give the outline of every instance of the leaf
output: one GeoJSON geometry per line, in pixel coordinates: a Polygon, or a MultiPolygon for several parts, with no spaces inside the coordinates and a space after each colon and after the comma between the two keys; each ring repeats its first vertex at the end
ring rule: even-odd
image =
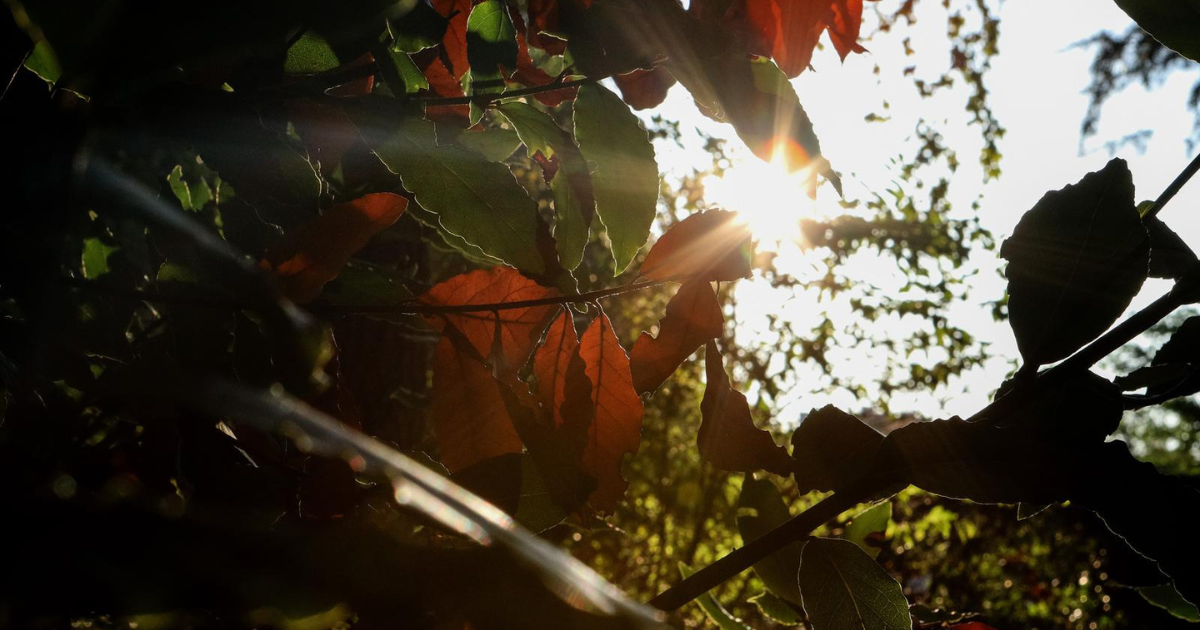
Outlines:
{"type": "Polygon", "coordinates": [[[1178,53],[1195,61],[1200,61],[1200,4],[1193,0],[1116,0],[1117,4],[1143,29],[1164,45],[1178,53]]]}
{"type": "Polygon", "coordinates": [[[880,546],[868,544],[871,540],[884,534],[891,520],[892,514],[892,504],[888,501],[884,501],[856,515],[846,528],[842,538],[859,546],[871,559],[875,559],[881,551],[880,546]]]}
{"type": "Polygon", "coordinates": [[[785,0],[746,0],[746,19],[749,27],[760,40],[752,51],[772,57],[789,78],[795,78],[808,67],[816,44],[832,18],[832,2],[789,2],[785,0]]]}
{"type": "Polygon", "coordinates": [[[40,40],[35,45],[23,64],[26,69],[32,72],[48,84],[53,89],[62,75],[62,69],[52,48],[46,40],[40,40]]]}
{"type": "MultiPolygon", "coordinates": [[[[504,0],[485,0],[473,7],[467,22],[466,36],[468,61],[471,67],[470,74],[471,94],[499,94],[505,91],[505,79],[517,66],[517,52],[516,31],[504,0]]],[[[477,123],[482,117],[483,109],[472,102],[471,123],[477,123]]]]}
{"type": "MultiPolygon", "coordinates": [[[[702,595],[696,599],[697,603],[705,613],[709,620],[713,622],[720,630],[751,630],[748,626],[728,612],[710,592],[702,595]]],[[[685,563],[679,562],[680,574],[685,580],[696,572],[685,563]]]]}
{"type": "Polygon", "coordinates": [[[575,136],[584,158],[595,166],[592,181],[597,212],[606,229],[616,263],[615,274],[625,269],[645,242],[656,213],[659,177],[654,149],[645,130],[637,118],[617,96],[598,84],[580,86],[574,105],[575,136]]]}
{"type": "Polygon", "coordinates": [[[913,626],[901,585],[853,543],[843,540],[815,538],[804,544],[799,572],[799,584],[803,599],[803,606],[815,630],[910,630],[913,626]]]}
{"type": "Polygon", "coordinates": [[[683,285],[667,304],[665,316],[660,320],[658,336],[654,337],[647,332],[642,332],[631,350],[631,368],[635,390],[640,394],[652,393],[690,356],[704,343],[721,335],[723,324],[723,313],[715,294],[707,281],[692,281],[683,285]]]}
{"type": "Polygon", "coordinates": [[[1193,316],[1185,320],[1166,343],[1158,350],[1152,362],[1152,366],[1188,366],[1188,373],[1184,379],[1177,379],[1173,382],[1148,388],[1148,395],[1156,395],[1168,392],[1177,396],[1187,396],[1200,391],[1200,316],[1193,316]]]}
{"type": "Polygon", "coordinates": [[[450,232],[481,248],[484,252],[534,274],[545,270],[543,262],[537,251],[536,236],[537,229],[536,206],[504,164],[486,161],[482,156],[458,146],[437,144],[434,124],[414,116],[384,117],[380,113],[361,110],[354,116],[365,141],[390,171],[400,176],[405,188],[413,193],[417,202],[424,208],[439,215],[441,224],[450,232]]]}
{"type": "Polygon", "coordinates": [[[562,265],[568,270],[575,269],[581,262],[589,234],[589,228],[595,212],[595,201],[588,166],[573,138],[553,121],[550,116],[525,103],[511,101],[498,105],[497,109],[512,125],[532,158],[539,154],[547,159],[556,159],[560,167],[550,182],[555,211],[554,237],[562,265]]]}
{"type": "Polygon", "coordinates": [[[511,130],[498,127],[490,127],[479,129],[461,129],[445,125],[438,128],[437,132],[439,144],[455,144],[479,154],[489,161],[498,162],[505,160],[513,154],[521,144],[518,134],[511,130]]]}
{"type": "Polygon", "coordinates": [[[472,10],[472,0],[431,0],[432,7],[441,15],[447,18],[448,22],[445,33],[441,41],[442,51],[449,62],[447,67],[455,82],[460,81],[469,69],[467,34],[467,24],[469,15],[472,10]]]}
{"type": "Polygon", "coordinates": [[[884,440],[884,436],[861,420],[828,404],[819,410],[814,410],[803,419],[792,437],[795,476],[801,492],[808,492],[814,489],[823,491],[836,490],[844,487],[866,474],[873,462],[877,451],[884,440]]]}
{"type": "Polygon", "coordinates": [[[1165,610],[1173,616],[1194,623],[1200,623],[1200,609],[1183,598],[1171,584],[1166,584],[1135,589],[1145,600],[1154,605],[1165,610]]]}
{"type": "Polygon", "coordinates": [[[709,210],[691,215],[670,228],[651,248],[642,264],[641,276],[656,280],[684,281],[690,279],[709,281],[731,281],[751,276],[751,235],[746,225],[739,221],[737,213],[723,210],[709,210]]]}
{"type": "Polygon", "coordinates": [[[1001,256],[1010,262],[1007,268],[1010,320],[1022,355],[1028,364],[1046,364],[1066,357],[1107,329],[1127,307],[1146,279],[1149,260],[1148,235],[1135,208],[1132,177],[1124,160],[1114,159],[1101,171],[1088,174],[1076,184],[1046,194],[1019,222],[1010,238],[1001,246],[1001,256]]]}
{"type": "Polygon", "coordinates": [[[862,53],[867,51],[858,42],[862,22],[863,0],[834,0],[832,18],[828,26],[829,36],[835,48],[843,61],[851,52],[862,53]]]}
{"type": "Polygon", "coordinates": [[[803,616],[787,602],[769,592],[764,592],[747,600],[755,604],[763,616],[777,624],[787,626],[795,626],[803,623],[803,616]]]}
{"type": "Polygon", "coordinates": [[[563,422],[562,406],[566,396],[566,377],[573,357],[577,354],[578,343],[572,315],[568,309],[563,308],[548,329],[544,341],[534,356],[534,371],[538,384],[537,394],[545,412],[549,414],[553,426],[561,426],[563,422]]]}
{"type": "Polygon", "coordinates": [[[1149,275],[1156,278],[1179,279],[1190,270],[1200,265],[1200,261],[1192,250],[1176,233],[1156,216],[1144,222],[1148,231],[1151,250],[1150,254],[1149,275]]]}
{"type": "Polygon", "coordinates": [[[389,20],[388,29],[393,39],[392,51],[404,53],[415,53],[440,44],[445,36],[449,23],[448,19],[423,2],[417,2],[410,11],[398,20],[389,20]]]}
{"type": "MultiPolygon", "coordinates": [[[[791,515],[776,486],[769,479],[755,479],[749,474],[744,477],[738,501],[738,515],[736,520],[739,533],[746,544],[764,535],[790,519],[791,515]]],[[[753,569],[770,593],[797,606],[802,602],[796,577],[800,562],[802,543],[798,541],[789,544],[754,565],[753,569]]]]}
{"type": "Polygon", "coordinates": [[[493,377],[492,372],[469,348],[461,348],[450,335],[442,335],[434,354],[432,400],[433,424],[441,461],[452,474],[479,463],[502,455],[522,452],[522,443],[512,422],[500,390],[503,385],[493,377]]]}
{"type": "MultiPolygon", "coordinates": [[[[430,324],[444,332],[447,323],[460,332],[481,357],[490,357],[494,339],[499,335],[502,356],[512,370],[519,370],[527,363],[550,319],[560,307],[556,303],[519,308],[507,308],[493,312],[449,313],[426,317],[430,324]]],[[[478,270],[456,276],[433,287],[419,298],[422,303],[437,306],[467,306],[552,298],[561,295],[557,290],[541,286],[511,268],[501,266],[488,270],[478,270]]]]}
{"type": "Polygon", "coordinates": [[[81,260],[81,269],[83,277],[90,280],[101,277],[109,272],[109,258],[121,248],[105,243],[100,237],[89,237],[84,239],[81,260]]]}
{"type": "Polygon", "coordinates": [[[662,104],[665,99],[670,88],[675,84],[676,80],[664,66],[657,66],[651,70],[638,69],[631,72],[613,77],[614,82],[620,91],[623,100],[632,108],[636,110],[650,109],[662,104]]]}
{"type": "Polygon", "coordinates": [[[618,340],[606,315],[602,311],[591,323],[580,340],[579,353],[585,374],[590,384],[590,402],[595,413],[587,432],[587,443],[583,453],[583,470],[598,481],[598,487],[589,500],[592,506],[601,511],[612,512],[623,495],[628,483],[621,475],[621,465],[626,453],[636,453],[640,445],[643,405],[633,387],[628,358],[618,340]]]}
{"type": "Polygon", "coordinates": [[[1049,508],[1052,504],[1046,504],[1036,505],[1023,502],[1018,504],[1017,519],[1019,521],[1025,520],[1034,516],[1049,508]]]}
{"type": "Polygon", "coordinates": [[[353,254],[366,245],[371,237],[394,223],[406,209],[409,200],[393,193],[373,193],[347,203],[338,204],[314,221],[288,232],[283,239],[268,250],[261,265],[272,272],[279,282],[284,294],[294,301],[304,303],[317,297],[326,283],[335,278],[353,254]]]}
{"type": "Polygon", "coordinates": [[[300,75],[315,74],[333,69],[342,63],[327,40],[319,35],[310,31],[305,33],[288,48],[286,55],[283,69],[286,74],[296,74],[300,75]]]}
{"type": "Polygon", "coordinates": [[[791,473],[795,467],[784,448],[776,444],[770,433],[755,426],[746,397],[732,388],[724,369],[722,359],[714,341],[707,342],[705,355],[707,383],[701,405],[702,423],[697,436],[700,455],[719,469],[730,471],[750,472],[764,470],[785,476],[791,473]]]}

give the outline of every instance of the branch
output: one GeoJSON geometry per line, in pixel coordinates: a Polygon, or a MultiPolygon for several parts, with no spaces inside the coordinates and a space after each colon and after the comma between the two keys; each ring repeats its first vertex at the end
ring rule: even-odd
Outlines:
{"type": "Polygon", "coordinates": [[[423,103],[427,107],[436,107],[474,104],[485,106],[497,100],[573,88],[581,85],[598,82],[599,78],[586,78],[573,80],[557,80],[552,83],[540,86],[535,86],[514,90],[509,90],[502,93],[495,93],[458,97],[416,97],[411,100],[423,103]]]}
{"type": "Polygon", "coordinates": [[[1197,154],[1184,170],[1177,176],[1159,196],[1156,200],[1154,207],[1150,209],[1143,219],[1148,219],[1154,217],[1179,191],[1200,169],[1200,154],[1197,154]]]}

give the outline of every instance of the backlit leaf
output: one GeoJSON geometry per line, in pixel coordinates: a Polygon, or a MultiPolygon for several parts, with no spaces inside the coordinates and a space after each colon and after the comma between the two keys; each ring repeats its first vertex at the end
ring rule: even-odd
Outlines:
{"type": "Polygon", "coordinates": [[[670,88],[676,83],[675,79],[665,67],[658,66],[651,70],[635,70],[629,73],[616,76],[613,79],[621,93],[623,100],[632,108],[636,110],[650,109],[659,105],[664,101],[670,88]]]}
{"type": "MultiPolygon", "coordinates": [[[[513,72],[517,64],[517,45],[515,28],[510,18],[506,3],[502,0],[485,0],[473,7],[467,22],[467,54],[470,65],[471,95],[504,93],[505,88],[505,77],[513,72]]],[[[472,103],[471,123],[477,123],[482,116],[482,108],[472,103]]]]}
{"type": "Polygon", "coordinates": [[[314,32],[305,32],[287,51],[284,66],[284,72],[290,74],[315,74],[336,68],[341,62],[331,46],[324,38],[314,32]]]}
{"type": "Polygon", "coordinates": [[[503,164],[488,161],[478,154],[457,146],[437,144],[434,123],[409,115],[384,115],[383,111],[363,111],[354,113],[364,140],[390,171],[397,174],[422,207],[439,215],[441,224],[450,232],[481,248],[484,252],[522,269],[535,273],[544,272],[544,264],[537,252],[536,236],[537,225],[535,204],[503,164]]]}
{"type": "Polygon", "coordinates": [[[584,158],[593,165],[592,183],[597,212],[607,231],[618,273],[625,269],[645,242],[656,213],[659,177],[654,149],[645,130],[638,119],[616,95],[597,83],[581,86],[574,104],[575,135],[584,158]]]}
{"type": "Polygon", "coordinates": [[[708,281],[692,281],[682,285],[667,305],[665,315],[660,322],[657,338],[644,331],[639,337],[631,350],[631,367],[635,389],[641,394],[652,393],[673,373],[684,360],[709,340],[719,337],[722,333],[723,317],[720,304],[708,281]]]}
{"type": "Polygon", "coordinates": [[[492,372],[474,353],[459,347],[450,335],[442,335],[434,354],[432,404],[434,431],[440,454],[440,460],[451,473],[504,454],[522,452],[522,444],[510,417],[500,390],[503,385],[493,377],[492,372]]]}
{"type": "Polygon", "coordinates": [[[869,544],[869,540],[882,535],[886,531],[892,516],[892,505],[890,501],[884,501],[856,515],[845,529],[842,538],[857,545],[871,558],[875,559],[881,551],[879,546],[869,544]]]}
{"type": "MultiPolygon", "coordinates": [[[[428,316],[427,320],[441,331],[447,322],[460,332],[481,357],[490,356],[498,324],[503,357],[512,369],[519,369],[527,363],[550,319],[559,308],[555,303],[521,308],[508,308],[492,312],[452,313],[428,316]]],[[[489,270],[478,270],[451,278],[433,287],[420,298],[423,303],[438,306],[462,306],[544,299],[559,296],[558,290],[541,286],[511,268],[500,266],[489,270]]]]}
{"type": "Polygon", "coordinates": [[[814,630],[910,630],[913,626],[901,585],[857,546],[845,540],[814,538],[805,543],[798,575],[804,609],[811,621],[814,630]]]}
{"type": "Polygon", "coordinates": [[[308,302],[318,296],[326,283],[335,278],[353,254],[363,247],[371,237],[394,223],[406,209],[409,200],[393,193],[373,193],[347,203],[338,204],[314,221],[288,232],[283,239],[268,250],[263,261],[263,266],[272,272],[289,298],[300,303],[308,302]]]}
{"type": "Polygon", "coordinates": [[[472,0],[431,0],[432,7],[441,15],[448,19],[446,30],[441,43],[443,52],[450,63],[449,69],[455,81],[460,80],[469,68],[467,34],[467,26],[468,18],[472,10],[472,0]]]}
{"type": "Polygon", "coordinates": [[[1001,246],[1001,256],[1010,261],[1007,269],[1010,319],[1020,352],[1028,364],[1046,364],[1066,357],[1107,329],[1127,307],[1147,277],[1149,254],[1147,232],[1135,208],[1132,176],[1124,160],[1114,159],[1101,171],[1088,174],[1076,184],[1046,194],[1019,222],[1010,238],[1001,246]]]}
{"type": "Polygon", "coordinates": [[[651,248],[642,264],[641,275],[650,279],[682,281],[692,279],[707,281],[731,281],[751,276],[751,236],[747,226],[739,221],[737,213],[721,210],[708,210],[690,216],[670,228],[651,248]]]}
{"type": "Polygon", "coordinates": [[[611,512],[622,497],[628,484],[621,474],[621,465],[626,454],[636,453],[640,445],[643,410],[643,403],[633,388],[628,357],[619,342],[606,315],[601,312],[593,321],[580,339],[579,352],[591,389],[590,399],[595,411],[594,419],[588,429],[588,439],[583,455],[583,470],[598,481],[599,486],[590,498],[591,505],[601,511],[611,512]]]}
{"type": "Polygon", "coordinates": [[[724,369],[722,359],[714,341],[707,342],[705,356],[707,381],[701,407],[703,419],[697,437],[700,454],[718,468],[729,471],[750,472],[764,470],[786,476],[796,468],[784,448],[776,444],[770,433],[755,426],[745,395],[732,388],[724,369]]]}
{"type": "Polygon", "coordinates": [[[572,358],[577,354],[578,340],[570,310],[562,309],[548,330],[544,341],[537,351],[534,358],[534,373],[538,382],[538,398],[542,405],[544,412],[551,417],[555,427],[563,424],[562,407],[566,394],[566,377],[572,358]]]}

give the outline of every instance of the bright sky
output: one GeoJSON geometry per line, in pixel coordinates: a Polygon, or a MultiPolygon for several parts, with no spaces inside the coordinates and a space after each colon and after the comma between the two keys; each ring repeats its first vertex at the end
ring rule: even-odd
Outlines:
{"type": "MultiPolygon", "coordinates": [[[[1111,99],[1104,109],[1099,134],[1080,151],[1079,126],[1088,104],[1084,92],[1093,51],[1069,46],[1102,30],[1122,32],[1133,22],[1110,0],[1006,0],[999,11],[1001,22],[1000,52],[987,79],[992,109],[1008,133],[1001,143],[1003,176],[985,187],[980,216],[983,223],[999,240],[1010,234],[1019,217],[1048,190],[1057,189],[1102,166],[1111,158],[1103,144],[1144,128],[1155,131],[1143,154],[1128,146],[1117,154],[1130,162],[1139,200],[1155,198],[1189,160],[1184,139],[1192,129],[1192,116],[1184,106],[1196,73],[1180,73],[1151,93],[1135,86],[1111,99]]],[[[885,190],[896,176],[889,161],[903,149],[920,114],[939,125],[948,146],[957,150],[962,164],[955,179],[954,206],[967,212],[982,180],[975,158],[981,145],[978,128],[970,127],[964,108],[967,91],[962,85],[933,99],[921,99],[902,70],[915,64],[920,74],[936,77],[949,62],[945,11],[938,2],[918,2],[918,23],[864,43],[872,53],[850,57],[843,66],[828,45],[813,58],[817,72],[806,72],[793,83],[819,134],[825,154],[846,180],[849,197],[867,197],[865,190],[885,190]],[[882,124],[864,122],[866,114],[882,111],[880,104],[887,97],[892,121],[882,124]],[[906,58],[900,41],[908,34],[918,55],[906,58]]],[[[955,323],[990,343],[995,360],[934,396],[892,397],[892,411],[914,410],[937,417],[971,413],[986,404],[991,393],[1009,371],[1016,348],[1006,324],[991,322],[990,312],[976,303],[1001,297],[1004,287],[996,255],[982,252],[972,259],[981,271],[972,285],[972,302],[955,310],[955,323]]],[[[777,213],[827,213],[836,208],[832,188],[823,185],[815,207],[800,190],[759,175],[764,166],[733,141],[741,158],[733,176],[734,185],[709,185],[709,200],[733,209],[746,201],[743,189],[772,190],[767,199],[778,198],[777,213]]],[[[750,281],[739,284],[739,332],[765,326],[761,313],[786,313],[802,324],[811,321],[811,297],[768,290],[763,282],[750,281]]],[[[856,400],[851,394],[812,394],[818,374],[799,374],[797,385],[783,401],[776,420],[786,425],[810,408],[832,403],[852,410],[870,406],[871,400],[856,400]]],[[[1161,217],[1193,246],[1200,246],[1200,181],[1183,190],[1161,217]]],[[[732,129],[699,117],[686,92],[675,87],[661,111],[717,136],[733,137],[732,129]]],[[[870,373],[880,367],[872,354],[858,348],[830,354],[841,374],[870,373]]],[[[682,151],[659,145],[659,162],[666,171],[706,166],[707,155],[693,147],[682,151]]],[[[849,277],[885,287],[901,277],[871,263],[846,269],[849,277]]],[[[1136,309],[1166,290],[1164,281],[1149,281],[1134,305],[1136,309]]],[[[802,276],[803,255],[780,256],[791,272],[802,276]]],[[[869,17],[863,33],[873,31],[869,17]]]]}

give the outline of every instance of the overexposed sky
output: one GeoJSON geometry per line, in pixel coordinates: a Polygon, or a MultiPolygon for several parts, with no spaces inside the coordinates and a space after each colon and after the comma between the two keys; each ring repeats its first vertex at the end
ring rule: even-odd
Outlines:
{"type": "MultiPolygon", "coordinates": [[[[1130,161],[1139,200],[1155,198],[1190,159],[1184,140],[1192,130],[1192,115],[1184,105],[1197,73],[1177,73],[1164,86],[1148,92],[1137,85],[1112,98],[1104,110],[1098,135],[1081,146],[1079,128],[1088,104],[1085,94],[1093,51],[1070,46],[1103,30],[1122,32],[1133,22],[1110,0],[1007,0],[1000,6],[1000,50],[986,79],[991,107],[1008,133],[1001,142],[1003,176],[982,188],[981,222],[1000,240],[1010,234],[1019,217],[1047,191],[1059,188],[1102,166],[1111,158],[1103,144],[1145,128],[1154,132],[1143,154],[1127,146],[1116,155],[1130,161]]],[[[939,76],[949,63],[945,8],[929,0],[918,3],[918,22],[864,42],[870,53],[850,56],[843,65],[829,45],[814,56],[814,72],[806,72],[793,82],[816,128],[826,156],[846,180],[848,197],[867,198],[867,191],[884,191],[897,176],[889,162],[905,148],[919,116],[936,123],[962,164],[955,178],[952,196],[956,208],[967,213],[983,182],[976,158],[982,144],[964,109],[968,91],[962,84],[931,99],[921,99],[903,68],[916,65],[919,76],[939,76]],[[863,121],[887,99],[891,121],[882,124],[863,121]],[[904,56],[902,38],[909,37],[916,56],[904,56]]],[[[984,405],[1009,368],[1017,350],[1005,323],[992,323],[989,312],[976,303],[999,298],[1005,288],[995,253],[979,252],[972,261],[980,270],[972,285],[972,301],[954,310],[955,323],[989,342],[997,360],[933,396],[893,397],[893,411],[910,409],[936,416],[971,413],[984,405]]],[[[803,302],[811,297],[783,295],[752,281],[738,287],[740,327],[755,329],[754,310],[794,314],[798,323],[814,310],[803,302]]],[[[1200,247],[1200,181],[1182,191],[1161,217],[1189,243],[1200,247]]],[[[830,402],[852,410],[870,406],[870,400],[857,400],[849,394],[812,394],[802,373],[777,416],[786,425],[801,412],[830,402]]],[[[734,138],[731,128],[713,123],[698,115],[686,92],[677,86],[659,111],[712,134],[734,138]]],[[[823,186],[815,208],[798,188],[792,196],[780,190],[777,212],[830,212],[836,199],[831,187],[823,186]]],[[[659,145],[659,165],[667,171],[706,166],[707,154],[659,145]]],[[[858,348],[831,353],[841,374],[870,373],[879,358],[858,348]]],[[[900,275],[869,264],[848,267],[846,274],[883,287],[900,275]]],[[[737,210],[737,187],[710,187],[710,199],[737,210]]],[[[1149,281],[1133,307],[1145,304],[1168,288],[1163,281],[1149,281]]],[[[735,139],[730,143],[744,160],[735,171],[762,168],[735,139]]],[[[873,20],[868,16],[863,34],[871,32],[873,20]]]]}

